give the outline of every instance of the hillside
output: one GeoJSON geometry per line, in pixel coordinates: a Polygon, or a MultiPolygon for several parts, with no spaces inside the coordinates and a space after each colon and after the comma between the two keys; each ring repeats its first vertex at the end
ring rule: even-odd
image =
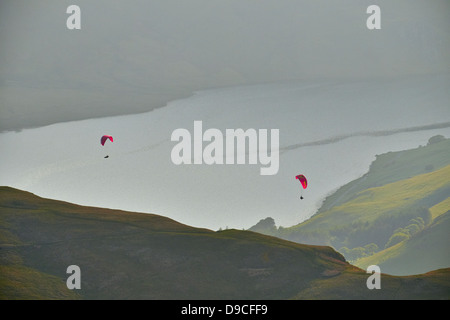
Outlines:
{"type": "Polygon", "coordinates": [[[367,275],[365,271],[348,264],[341,255],[329,247],[299,244],[248,231],[229,230],[217,232],[187,226],[167,218],[156,215],[80,206],[64,202],[44,199],[30,193],[7,187],[0,187],[0,299],[288,299],[292,298],[335,299],[450,299],[449,269],[441,270],[428,274],[408,277],[396,277],[383,275],[383,290],[368,290],[366,286],[367,275]],[[65,284],[67,277],[66,270],[69,265],[78,265],[81,270],[81,290],[68,291],[65,284]]]}
{"type": "Polygon", "coordinates": [[[353,263],[363,268],[373,264],[380,266],[381,270],[389,270],[390,274],[400,275],[407,274],[414,274],[422,272],[424,270],[432,270],[438,268],[443,268],[450,265],[450,255],[448,249],[449,245],[450,215],[450,211],[449,211],[438,218],[429,226],[422,231],[414,235],[409,238],[394,245],[371,256],[360,258],[353,263]]]}
{"type": "Polygon", "coordinates": [[[300,243],[332,246],[357,266],[364,268],[372,264],[378,264],[388,274],[407,275],[427,272],[436,269],[450,266],[448,227],[448,219],[450,187],[450,140],[437,135],[429,140],[429,145],[410,150],[389,153],[378,156],[371,166],[369,172],[362,177],[344,186],[326,199],[321,209],[310,219],[298,225],[288,228],[275,228],[274,222],[263,220],[249,230],[269,234],[300,243]]]}
{"type": "Polygon", "coordinates": [[[435,136],[430,139],[428,144],[414,149],[395,152],[390,152],[383,154],[377,156],[375,161],[371,164],[370,169],[365,175],[343,186],[333,194],[326,198],[318,212],[323,212],[344,203],[352,198],[357,193],[364,190],[389,184],[398,181],[410,178],[417,175],[431,172],[450,164],[450,139],[446,139],[442,136],[435,136]]]}
{"type": "Polygon", "coordinates": [[[2,239],[1,244],[1,267],[9,273],[2,273],[2,298],[75,298],[74,294],[65,288],[66,268],[74,264],[80,267],[82,274],[82,288],[77,294],[80,298],[93,299],[207,299],[229,298],[233,299],[290,298],[310,282],[330,270],[342,271],[353,268],[345,262],[341,255],[328,247],[305,246],[251,232],[232,230],[218,232],[190,227],[161,216],[79,206],[40,198],[29,193],[2,186],[0,193],[2,239]]]}

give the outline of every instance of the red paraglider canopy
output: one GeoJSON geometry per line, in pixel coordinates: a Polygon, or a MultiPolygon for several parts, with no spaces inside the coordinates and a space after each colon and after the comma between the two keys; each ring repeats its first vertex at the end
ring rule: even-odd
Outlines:
{"type": "Polygon", "coordinates": [[[308,188],[307,187],[307,180],[305,176],[303,175],[297,175],[296,178],[297,179],[300,181],[304,189],[308,188]]]}
{"type": "Polygon", "coordinates": [[[101,138],[101,143],[103,147],[105,143],[108,138],[112,143],[113,141],[113,137],[108,135],[103,135],[101,138]]]}

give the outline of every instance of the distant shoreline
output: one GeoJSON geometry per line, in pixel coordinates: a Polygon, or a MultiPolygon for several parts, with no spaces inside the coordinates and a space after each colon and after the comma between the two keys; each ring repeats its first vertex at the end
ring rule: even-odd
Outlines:
{"type": "Polygon", "coordinates": [[[59,92],[55,89],[46,90],[44,89],[9,86],[0,86],[0,93],[3,97],[5,102],[0,114],[0,133],[17,132],[28,129],[33,129],[59,123],[118,116],[134,115],[149,112],[167,106],[170,102],[187,98],[193,95],[196,90],[157,95],[116,92],[97,92],[93,93],[68,89],[64,89],[59,92]],[[93,107],[88,106],[100,100],[99,104],[93,107]],[[16,99],[21,101],[18,103],[14,103],[16,99]],[[7,105],[13,105],[8,110],[7,105]],[[61,104],[60,101],[67,101],[61,104]]]}
{"type": "Polygon", "coordinates": [[[279,148],[283,152],[300,148],[305,147],[323,145],[335,143],[348,138],[360,136],[372,136],[370,137],[385,136],[392,135],[400,133],[420,131],[449,128],[450,126],[450,122],[441,122],[443,123],[438,123],[426,125],[408,127],[404,128],[388,130],[373,131],[359,132],[337,136],[336,136],[321,140],[290,145],[279,148]]]}
{"type": "Polygon", "coordinates": [[[248,82],[223,85],[214,85],[203,87],[175,88],[154,92],[142,90],[120,90],[100,88],[94,91],[89,88],[33,86],[17,83],[0,83],[0,95],[2,99],[0,107],[0,133],[13,132],[19,132],[25,129],[33,129],[59,123],[118,116],[134,115],[149,112],[166,106],[171,102],[192,97],[196,92],[235,87],[280,83],[301,82],[310,81],[314,83],[321,81],[336,83],[337,82],[354,82],[379,80],[394,81],[408,79],[417,79],[441,77],[443,81],[448,81],[450,74],[444,73],[442,74],[422,74],[407,76],[360,78],[319,78],[254,82],[248,82]]]}

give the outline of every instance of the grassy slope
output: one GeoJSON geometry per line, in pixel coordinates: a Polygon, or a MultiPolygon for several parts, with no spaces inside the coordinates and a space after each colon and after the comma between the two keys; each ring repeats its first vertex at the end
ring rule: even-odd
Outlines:
{"type": "Polygon", "coordinates": [[[362,247],[371,243],[376,243],[381,251],[373,256],[355,261],[355,265],[364,268],[371,264],[378,264],[385,267],[386,272],[396,274],[415,274],[450,265],[448,250],[449,239],[446,233],[447,219],[437,219],[450,209],[450,139],[415,149],[393,153],[388,153],[377,157],[370,170],[365,176],[343,187],[326,200],[321,210],[310,219],[296,226],[272,232],[274,235],[297,242],[330,245],[338,249],[345,246],[349,248],[362,247]],[[416,216],[421,216],[425,219],[430,218],[426,227],[417,234],[411,235],[407,240],[385,250],[385,246],[397,228],[406,228],[416,216]]]}
{"type": "Polygon", "coordinates": [[[448,198],[441,202],[437,204],[430,208],[430,212],[433,220],[434,220],[443,214],[447,213],[450,209],[450,197],[448,197],[448,198]]]}
{"type": "Polygon", "coordinates": [[[75,298],[74,293],[64,288],[67,266],[75,264],[80,266],[82,275],[82,289],[79,293],[83,298],[128,299],[171,299],[192,298],[215,299],[227,298],[231,299],[290,298],[313,279],[328,273],[338,273],[351,267],[342,256],[329,247],[307,246],[247,231],[230,230],[218,232],[190,227],[161,216],[79,206],[40,198],[28,193],[5,187],[0,187],[0,198],[2,239],[0,245],[2,273],[0,281],[5,298],[75,298]]]}
{"type": "Polygon", "coordinates": [[[439,193],[449,190],[450,180],[450,165],[430,173],[422,174],[408,179],[402,180],[379,187],[369,188],[357,193],[354,198],[319,215],[314,216],[302,225],[310,228],[322,228],[324,220],[332,225],[345,224],[350,224],[356,221],[361,220],[370,222],[376,219],[379,215],[396,210],[401,207],[409,207],[413,205],[429,205],[430,207],[441,202],[440,199],[447,200],[447,197],[450,193],[439,193]],[[433,199],[429,200],[435,193],[437,200],[433,199]]]}
{"type": "Polygon", "coordinates": [[[371,188],[385,185],[394,182],[410,178],[421,174],[430,172],[441,168],[450,164],[450,138],[441,142],[432,144],[414,149],[395,152],[390,152],[377,156],[375,161],[371,165],[369,172],[360,178],[353,181],[342,187],[325,200],[318,213],[330,210],[332,207],[340,205],[352,199],[355,193],[371,188]]]}
{"type": "Polygon", "coordinates": [[[368,274],[357,273],[350,271],[345,272],[338,277],[332,279],[331,281],[323,279],[318,279],[311,284],[311,286],[301,292],[294,297],[296,299],[321,299],[325,296],[328,299],[340,299],[344,294],[349,299],[388,299],[392,300],[415,299],[444,299],[448,300],[450,297],[450,268],[431,271],[425,274],[399,277],[383,274],[381,276],[381,290],[368,290],[365,285],[368,278],[368,274]],[[439,283],[439,287],[435,286],[439,283]]]}
{"type": "Polygon", "coordinates": [[[329,247],[303,245],[248,231],[229,230],[218,232],[190,227],[161,216],[79,206],[58,201],[43,199],[29,193],[6,187],[0,187],[0,225],[2,237],[0,241],[0,299],[242,299],[334,298],[343,299],[396,299],[400,291],[406,294],[399,298],[412,299],[449,299],[448,270],[443,270],[439,274],[416,276],[421,281],[411,284],[409,278],[383,276],[384,290],[367,290],[366,285],[367,273],[347,263],[340,254],[329,247]],[[65,287],[66,267],[73,264],[81,267],[81,290],[71,292],[65,287]]]}
{"type": "Polygon", "coordinates": [[[25,300],[56,299],[79,299],[82,297],[75,291],[67,290],[65,283],[59,278],[19,264],[13,264],[9,265],[0,265],[0,300],[15,299],[25,300]]]}
{"type": "MultiPolygon", "coordinates": [[[[314,216],[310,219],[296,226],[283,230],[283,236],[293,240],[297,240],[310,234],[319,233],[316,237],[311,239],[319,243],[331,245],[334,237],[339,231],[346,232],[341,236],[350,238],[358,227],[369,236],[371,225],[381,220],[393,217],[391,221],[395,221],[396,216],[405,215],[404,221],[398,223],[407,223],[418,214],[414,210],[421,208],[434,208],[432,217],[437,217],[447,208],[450,191],[450,165],[435,171],[385,185],[381,187],[369,188],[358,193],[349,201],[314,216]]],[[[393,224],[389,228],[394,229],[407,226],[393,224]]],[[[385,244],[389,238],[385,237],[379,244],[385,244]]],[[[344,246],[346,240],[341,240],[340,244],[344,246]]],[[[364,245],[373,241],[372,239],[366,243],[359,244],[364,245]]],[[[391,232],[385,235],[390,236],[391,232]]]]}
{"type": "Polygon", "coordinates": [[[382,215],[399,210],[399,208],[408,208],[414,206],[419,206],[432,207],[442,202],[447,203],[450,192],[450,165],[430,173],[423,174],[407,179],[388,184],[384,186],[366,189],[356,194],[354,198],[319,215],[316,215],[300,226],[307,227],[311,230],[318,229],[323,230],[324,225],[324,221],[334,227],[338,225],[346,225],[354,223],[358,221],[372,222],[382,215]]]}
{"type": "Polygon", "coordinates": [[[448,250],[448,245],[450,242],[450,237],[448,233],[450,229],[450,210],[445,213],[434,220],[432,224],[419,233],[413,236],[409,239],[401,242],[392,247],[388,248],[368,257],[362,258],[353,263],[362,268],[366,268],[370,265],[376,264],[383,270],[388,270],[390,274],[398,275],[409,274],[415,274],[423,272],[425,270],[432,270],[438,268],[444,268],[450,266],[450,254],[448,250]]]}

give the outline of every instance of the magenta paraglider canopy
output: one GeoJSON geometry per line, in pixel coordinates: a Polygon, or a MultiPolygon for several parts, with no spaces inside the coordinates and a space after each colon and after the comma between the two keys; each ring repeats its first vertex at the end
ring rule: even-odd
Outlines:
{"type": "Polygon", "coordinates": [[[101,138],[100,143],[101,141],[101,143],[103,147],[108,138],[112,143],[113,141],[113,137],[109,135],[103,135],[101,138]]]}

